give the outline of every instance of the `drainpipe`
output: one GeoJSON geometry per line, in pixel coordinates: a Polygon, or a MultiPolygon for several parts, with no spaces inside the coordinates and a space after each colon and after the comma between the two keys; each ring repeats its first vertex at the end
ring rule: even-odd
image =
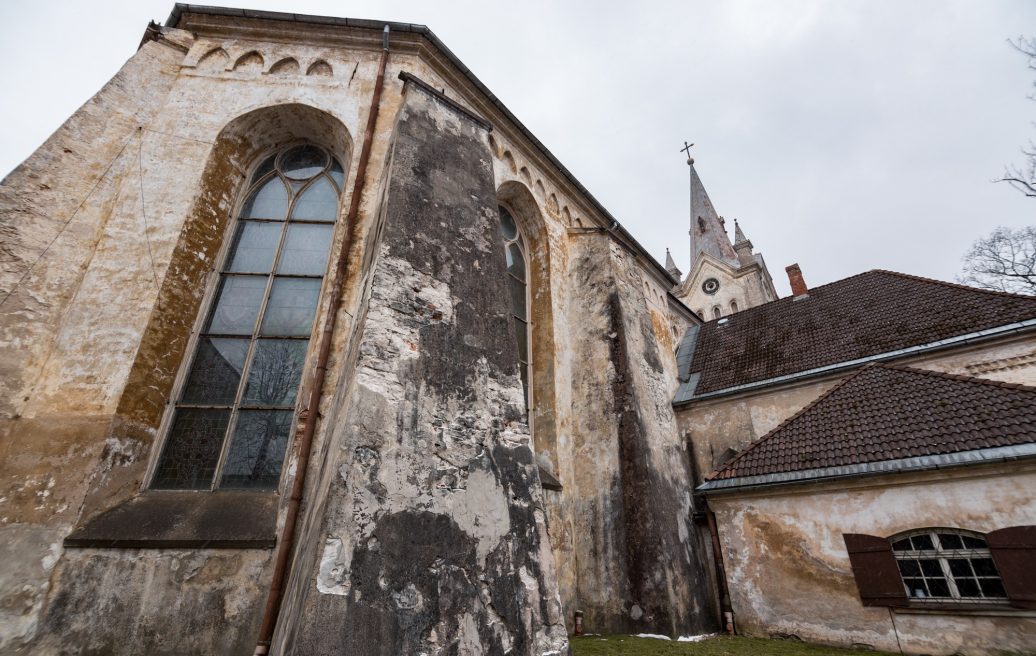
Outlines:
{"type": "Polygon", "coordinates": [[[389,26],[385,25],[383,35],[383,48],[370,108],[346,221],[346,232],[337,262],[329,309],[325,319],[315,373],[314,385],[304,416],[304,423],[298,445],[298,462],[282,530],[279,537],[274,570],[256,647],[253,656],[264,656],[269,653],[272,638],[280,611],[284,584],[293,548],[299,508],[301,504],[323,388],[325,383],[335,326],[342,299],[342,290],[348,268],[348,259],[357,229],[357,218],[368,165],[384,81],[384,76],[389,55],[389,26]]]}
{"type": "Polygon", "coordinates": [[[735,635],[734,617],[730,601],[729,593],[718,533],[716,519],[713,511],[708,506],[706,500],[705,508],[712,545],[714,564],[716,571],[716,577],[719,587],[721,609],[726,632],[730,635],[735,635]]]}

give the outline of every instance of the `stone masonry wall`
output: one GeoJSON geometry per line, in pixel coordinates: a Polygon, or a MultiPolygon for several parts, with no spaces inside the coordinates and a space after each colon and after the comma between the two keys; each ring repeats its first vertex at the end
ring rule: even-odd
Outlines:
{"type": "Polygon", "coordinates": [[[572,337],[572,402],[577,411],[572,418],[572,477],[565,481],[567,496],[566,508],[572,525],[574,562],[577,569],[578,603],[589,632],[642,632],[682,635],[702,633],[710,627],[705,580],[696,552],[697,538],[691,524],[690,473],[688,457],[677,436],[675,417],[671,407],[671,384],[665,373],[658,337],[652,325],[640,273],[629,255],[605,233],[583,233],[573,239],[570,263],[571,293],[582,298],[578,308],[573,307],[570,320],[582,328],[572,337]]]}
{"type": "Polygon", "coordinates": [[[486,129],[415,87],[410,87],[396,124],[384,208],[383,234],[374,272],[354,381],[344,406],[335,412],[334,475],[324,508],[321,552],[314,571],[294,573],[307,587],[296,626],[281,628],[295,637],[285,642],[286,654],[561,654],[567,649],[552,561],[546,536],[539,483],[522,404],[498,231],[495,195],[486,129]]]}

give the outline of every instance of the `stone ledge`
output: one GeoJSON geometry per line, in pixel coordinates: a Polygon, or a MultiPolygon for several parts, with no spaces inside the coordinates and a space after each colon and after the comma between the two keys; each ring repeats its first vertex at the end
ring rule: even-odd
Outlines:
{"type": "Polygon", "coordinates": [[[147,491],[75,528],[64,540],[64,547],[119,548],[187,548],[272,549],[276,544],[276,523],[278,496],[271,492],[222,491],[218,492],[147,491]]]}

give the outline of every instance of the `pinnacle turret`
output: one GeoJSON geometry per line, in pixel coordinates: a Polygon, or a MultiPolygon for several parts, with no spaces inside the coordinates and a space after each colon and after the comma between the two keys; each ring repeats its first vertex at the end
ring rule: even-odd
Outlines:
{"type": "Polygon", "coordinates": [[[682,278],[682,273],[676,264],[668,248],[667,247],[666,252],[665,270],[678,281],[682,278]]]}

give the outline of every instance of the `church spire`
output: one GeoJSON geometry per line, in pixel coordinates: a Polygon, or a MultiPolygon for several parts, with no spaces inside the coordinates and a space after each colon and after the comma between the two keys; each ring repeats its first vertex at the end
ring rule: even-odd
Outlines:
{"type": "Polygon", "coordinates": [[[690,176],[690,243],[692,271],[700,253],[706,253],[716,258],[729,263],[734,266],[738,266],[738,258],[725,230],[724,219],[718,215],[706,192],[694,165],[694,159],[689,156],[687,160],[690,176]]]}

